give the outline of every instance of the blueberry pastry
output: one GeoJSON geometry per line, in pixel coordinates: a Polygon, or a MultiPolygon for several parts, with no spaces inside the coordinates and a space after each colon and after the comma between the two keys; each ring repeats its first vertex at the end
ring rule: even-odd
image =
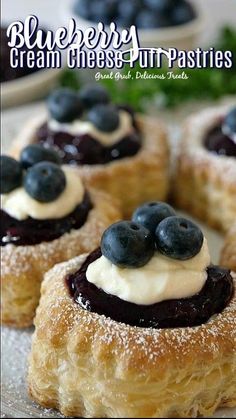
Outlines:
{"type": "Polygon", "coordinates": [[[224,266],[230,269],[235,272],[236,272],[236,221],[235,223],[231,228],[226,235],[224,244],[221,256],[221,262],[222,266],[224,266]]]}
{"type": "Polygon", "coordinates": [[[126,106],[119,106],[112,104],[108,93],[101,85],[96,85],[82,88],[78,93],[67,89],[60,89],[53,92],[50,96],[47,103],[47,113],[38,117],[27,124],[14,143],[11,152],[13,156],[18,158],[21,149],[31,143],[40,143],[46,146],[53,146],[58,150],[64,163],[76,166],[82,178],[88,186],[106,191],[121,201],[123,213],[129,217],[136,206],[148,200],[158,199],[163,200],[167,197],[169,182],[169,150],[165,131],[159,122],[148,117],[134,115],[133,111],[126,106]]]}
{"type": "Polygon", "coordinates": [[[182,417],[210,416],[220,406],[236,406],[236,310],[235,279],[229,270],[211,264],[206,240],[197,225],[182,217],[178,217],[170,206],[160,202],[149,202],[136,210],[131,221],[122,221],[112,224],[103,234],[100,246],[97,250],[56,266],[46,274],[42,287],[42,294],[35,321],[35,330],[30,358],[28,379],[30,396],[37,402],[46,407],[59,409],[64,415],[80,417],[158,417],[182,417]]]}
{"type": "Polygon", "coordinates": [[[223,231],[227,231],[236,219],[236,107],[222,106],[220,107],[210,108],[192,116],[187,120],[183,134],[183,139],[180,150],[177,171],[175,175],[174,190],[174,196],[176,204],[181,208],[189,211],[194,215],[205,221],[210,225],[223,231]]]}
{"type": "Polygon", "coordinates": [[[58,154],[52,149],[35,144],[27,146],[22,152],[19,161],[5,155],[1,155],[1,272],[1,288],[2,324],[18,327],[26,327],[31,325],[39,299],[41,283],[44,273],[58,263],[69,259],[87,251],[93,250],[99,243],[99,237],[106,227],[120,218],[120,214],[110,197],[103,192],[99,192],[84,187],[77,170],[67,165],[62,166],[58,154]]]}

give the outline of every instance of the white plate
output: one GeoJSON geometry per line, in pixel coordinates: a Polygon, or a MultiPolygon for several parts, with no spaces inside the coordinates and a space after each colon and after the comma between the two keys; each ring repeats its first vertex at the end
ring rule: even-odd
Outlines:
{"type": "Polygon", "coordinates": [[[44,69],[31,74],[26,76],[21,77],[15,80],[1,83],[1,94],[2,106],[5,108],[11,106],[15,106],[26,103],[33,100],[43,98],[48,91],[56,84],[61,69],[44,69]]]}
{"type": "MultiPolygon", "coordinates": [[[[64,417],[56,411],[49,409],[44,409],[32,402],[29,398],[27,392],[26,378],[27,372],[27,357],[30,350],[31,340],[33,328],[20,331],[3,327],[1,331],[2,337],[2,396],[1,417],[24,418],[43,418],[64,417]]],[[[4,150],[8,147],[13,137],[24,122],[30,115],[39,113],[43,108],[43,104],[35,104],[15,110],[14,109],[3,112],[3,126],[4,150]]],[[[217,263],[223,242],[221,235],[205,226],[201,224],[208,241],[213,263],[217,263]]],[[[236,409],[222,409],[217,411],[213,417],[222,418],[236,418],[236,409]]],[[[172,139],[176,140],[176,133],[178,129],[176,123],[173,124],[173,115],[168,113],[168,120],[172,121],[171,133],[174,134],[172,139]]],[[[198,104],[200,109],[202,104],[198,104]]],[[[184,116],[182,111],[181,118],[184,116]]]]}

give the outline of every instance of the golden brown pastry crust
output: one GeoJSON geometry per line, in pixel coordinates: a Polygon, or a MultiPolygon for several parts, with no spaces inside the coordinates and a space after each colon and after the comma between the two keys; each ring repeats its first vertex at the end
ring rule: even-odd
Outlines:
{"type": "Polygon", "coordinates": [[[84,225],[79,229],[73,230],[50,242],[44,242],[35,245],[17,246],[9,244],[1,248],[1,295],[2,323],[9,326],[20,327],[27,327],[32,325],[35,310],[38,304],[40,295],[40,288],[44,273],[58,263],[67,260],[80,254],[94,249],[98,246],[102,232],[113,222],[119,220],[121,216],[117,206],[112,198],[103,192],[90,190],[90,194],[93,206],[84,225]]]}
{"type": "Polygon", "coordinates": [[[236,272],[236,222],[231,229],[228,232],[225,238],[225,241],[221,256],[221,262],[222,266],[224,266],[236,272]]]}
{"type": "Polygon", "coordinates": [[[236,296],[222,313],[213,317],[208,323],[198,327],[171,329],[144,329],[125,325],[100,315],[83,310],[69,295],[65,282],[66,275],[76,271],[87,256],[83,255],[68,262],[55,266],[46,276],[42,286],[42,294],[35,320],[35,330],[29,364],[28,384],[31,397],[43,406],[57,408],[65,415],[83,417],[155,417],[159,418],[170,417],[184,417],[209,416],[220,406],[236,406],[236,296]]]}
{"type": "Polygon", "coordinates": [[[224,116],[230,107],[228,106],[209,108],[188,118],[184,126],[182,143],[180,149],[178,160],[177,169],[173,179],[173,194],[176,205],[185,210],[189,211],[195,216],[206,222],[214,228],[226,231],[231,227],[236,218],[236,161],[234,157],[220,156],[210,152],[203,146],[202,141],[204,136],[210,128],[214,127],[220,118],[224,116]]]}
{"type": "MultiPolygon", "coordinates": [[[[166,133],[161,123],[151,118],[140,116],[136,119],[143,135],[143,144],[141,150],[134,156],[125,158],[102,165],[85,165],[78,167],[81,176],[88,186],[106,191],[121,202],[122,210],[125,217],[129,217],[135,208],[145,201],[156,200],[166,200],[169,189],[169,148],[166,133]]],[[[28,122],[13,143],[9,153],[18,159],[21,150],[27,145],[35,141],[35,136],[37,129],[46,121],[46,115],[44,114],[28,122]]]]}

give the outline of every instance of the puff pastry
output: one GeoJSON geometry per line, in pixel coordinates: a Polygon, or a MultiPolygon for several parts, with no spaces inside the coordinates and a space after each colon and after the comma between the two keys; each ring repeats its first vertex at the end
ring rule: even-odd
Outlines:
{"type": "Polygon", "coordinates": [[[9,326],[20,327],[26,327],[31,326],[40,295],[40,288],[44,273],[54,266],[56,263],[64,261],[76,256],[86,251],[94,249],[98,245],[102,232],[113,222],[120,219],[120,213],[114,201],[106,194],[102,192],[90,190],[91,199],[93,203],[93,207],[90,211],[86,222],[80,229],[73,230],[50,242],[44,242],[35,245],[15,246],[12,244],[8,244],[2,248],[1,255],[1,295],[2,323],[9,326]]]}
{"type": "Polygon", "coordinates": [[[236,161],[234,157],[220,156],[210,152],[203,145],[203,138],[207,131],[216,125],[220,118],[225,115],[230,108],[229,106],[209,108],[188,118],[185,124],[183,132],[183,138],[178,158],[177,168],[173,180],[173,194],[176,205],[206,222],[213,227],[223,231],[227,231],[236,219],[236,161]]]}
{"type": "Polygon", "coordinates": [[[236,222],[231,229],[230,229],[225,238],[225,241],[221,256],[221,264],[226,267],[233,270],[235,273],[236,271],[236,222]]]}
{"type": "Polygon", "coordinates": [[[75,272],[87,257],[83,255],[68,262],[57,265],[47,274],[43,283],[41,299],[35,319],[35,330],[29,364],[28,384],[31,397],[43,406],[57,408],[65,415],[84,417],[158,417],[184,417],[209,416],[220,406],[236,406],[236,296],[222,313],[213,317],[208,323],[198,327],[173,329],[147,329],[128,326],[105,317],[84,310],[71,299],[65,284],[65,278],[67,274],[75,272]]]}
{"type": "MultiPolygon", "coordinates": [[[[77,166],[82,178],[88,186],[103,190],[120,200],[124,216],[129,217],[135,208],[144,202],[152,200],[166,200],[169,189],[169,148],[166,133],[161,123],[154,120],[148,117],[138,116],[137,123],[143,135],[143,144],[141,149],[136,155],[111,162],[104,165],[89,165],[77,166]]],[[[38,129],[45,121],[47,116],[44,114],[28,122],[13,143],[9,153],[18,159],[21,150],[27,145],[35,141],[35,135],[38,129]]]]}

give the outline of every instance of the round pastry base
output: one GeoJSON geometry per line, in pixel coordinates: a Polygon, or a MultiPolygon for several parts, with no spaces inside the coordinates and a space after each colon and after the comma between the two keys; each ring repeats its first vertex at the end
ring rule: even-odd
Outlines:
{"type": "Polygon", "coordinates": [[[29,362],[28,384],[30,397],[44,407],[59,409],[65,416],[86,417],[106,417],[123,418],[154,417],[158,418],[169,417],[187,418],[200,416],[204,417],[212,415],[218,407],[226,406],[231,407],[236,406],[236,396],[235,392],[236,382],[235,370],[236,364],[235,348],[236,334],[236,294],[223,312],[214,316],[205,324],[195,327],[160,329],[134,327],[114,321],[102,315],[85,310],[71,298],[65,279],[67,275],[76,272],[85,260],[86,254],[64,263],[57,265],[46,274],[41,290],[41,299],[34,322],[35,330],[29,362]]]}

